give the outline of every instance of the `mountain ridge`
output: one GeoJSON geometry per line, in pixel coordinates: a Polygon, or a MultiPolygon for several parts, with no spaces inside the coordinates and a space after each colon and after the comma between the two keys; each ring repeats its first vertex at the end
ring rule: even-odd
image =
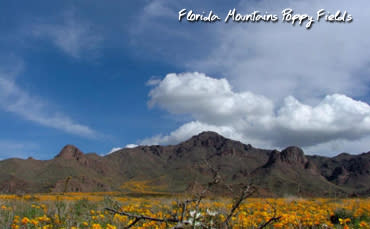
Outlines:
{"type": "MultiPolygon", "coordinates": [[[[228,139],[214,132],[202,132],[179,144],[165,146],[155,145],[121,149],[104,156],[91,153],[85,154],[74,145],[67,145],[51,160],[19,159],[12,158],[0,161],[0,193],[19,193],[76,191],[80,192],[111,191],[136,192],[139,184],[149,191],[172,193],[182,193],[197,184],[206,184],[212,177],[209,168],[217,169],[223,177],[223,182],[230,186],[248,182],[252,183],[261,191],[257,195],[278,196],[292,195],[309,196],[329,196],[333,193],[344,196],[357,195],[368,196],[370,188],[370,152],[364,153],[358,155],[340,154],[334,157],[328,157],[305,155],[302,149],[296,146],[290,146],[281,151],[255,148],[251,145],[228,139]]],[[[227,191],[221,188],[217,191],[222,193],[227,191]]]]}

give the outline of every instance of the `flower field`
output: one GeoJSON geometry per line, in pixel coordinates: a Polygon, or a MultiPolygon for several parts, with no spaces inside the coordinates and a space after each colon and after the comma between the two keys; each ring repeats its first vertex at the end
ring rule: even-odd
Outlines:
{"type": "MultiPolygon", "coordinates": [[[[182,197],[132,197],[122,196],[116,193],[69,193],[61,195],[0,195],[0,221],[2,228],[122,228],[134,222],[135,218],[109,212],[104,208],[110,208],[136,215],[142,215],[162,219],[179,218],[181,214],[181,204],[186,199],[182,197]]],[[[266,228],[370,228],[370,199],[306,199],[292,198],[271,199],[253,198],[246,199],[234,213],[229,224],[234,228],[257,228],[273,217],[279,217],[279,220],[269,223],[266,228]]],[[[232,199],[205,199],[198,205],[191,203],[187,206],[187,210],[184,215],[184,221],[190,229],[194,225],[198,228],[206,226],[210,228],[219,228],[229,213],[233,205],[232,199]]],[[[177,223],[140,220],[131,228],[172,228],[177,223]]]]}

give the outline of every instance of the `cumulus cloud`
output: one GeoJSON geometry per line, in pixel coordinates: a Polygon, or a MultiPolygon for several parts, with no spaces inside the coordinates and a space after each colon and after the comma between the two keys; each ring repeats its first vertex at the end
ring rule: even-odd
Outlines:
{"type": "Polygon", "coordinates": [[[94,130],[87,126],[76,122],[64,114],[57,112],[54,113],[50,112],[50,106],[42,99],[36,96],[34,96],[26,92],[18,86],[14,80],[14,77],[9,77],[8,74],[0,72],[0,108],[6,111],[16,114],[25,119],[47,127],[58,129],[68,133],[90,138],[94,138],[98,136],[98,133],[94,130]]]}
{"type": "Polygon", "coordinates": [[[350,153],[358,153],[369,152],[370,148],[369,147],[370,136],[367,136],[360,139],[352,140],[348,140],[340,139],[327,142],[305,148],[306,152],[309,152],[310,154],[323,155],[330,156],[334,156],[338,154],[343,152],[350,153]]]}
{"type": "Polygon", "coordinates": [[[193,73],[169,74],[156,86],[150,92],[149,106],[158,106],[173,114],[188,114],[195,120],[185,124],[168,135],[159,135],[142,141],[141,144],[168,144],[177,143],[205,130],[215,131],[227,137],[262,147],[284,147],[288,145],[298,145],[304,147],[312,147],[332,142],[359,140],[370,135],[370,107],[367,103],[355,100],[343,94],[335,94],[327,95],[314,105],[308,105],[291,96],[286,97],[280,105],[265,97],[248,91],[235,92],[227,79],[216,79],[197,72],[193,73]]]}
{"type": "Polygon", "coordinates": [[[370,41],[364,33],[364,29],[367,25],[369,20],[368,14],[364,9],[370,7],[370,2],[365,0],[357,1],[356,3],[342,0],[316,1],[276,1],[262,0],[251,4],[250,1],[241,1],[237,10],[241,13],[249,13],[259,9],[262,13],[266,12],[280,14],[282,10],[288,7],[292,8],[295,13],[305,13],[315,16],[318,10],[323,9],[333,14],[338,10],[346,11],[352,15],[354,19],[352,23],[314,23],[311,29],[307,30],[302,26],[279,22],[274,24],[256,23],[235,23],[221,24],[211,32],[217,42],[205,57],[189,59],[186,66],[190,69],[206,72],[209,74],[226,75],[237,90],[248,91],[266,96],[276,101],[280,100],[289,95],[293,95],[297,98],[313,104],[326,94],[341,93],[353,97],[364,96],[368,91],[368,81],[370,52],[363,51],[370,49],[370,41]]]}
{"type": "Polygon", "coordinates": [[[102,36],[95,31],[93,29],[92,25],[86,22],[77,19],[73,11],[69,11],[64,13],[62,21],[58,23],[49,23],[51,24],[44,23],[36,24],[32,26],[32,35],[37,38],[41,39],[45,39],[50,41],[57,47],[66,54],[75,58],[79,58],[83,55],[88,53],[90,57],[92,54],[96,54],[97,49],[99,45],[102,40],[102,36]]]}
{"type": "MultiPolygon", "coordinates": [[[[287,95],[293,95],[301,101],[312,105],[316,103],[327,94],[341,93],[353,97],[366,96],[369,89],[369,66],[370,52],[363,51],[370,49],[370,39],[367,39],[368,32],[363,29],[368,26],[369,16],[365,9],[370,8],[370,2],[366,0],[355,1],[333,0],[324,1],[316,0],[309,1],[281,0],[272,1],[268,0],[255,1],[243,0],[226,4],[215,4],[211,1],[186,3],[162,0],[148,2],[148,9],[153,5],[166,5],[165,13],[171,10],[173,15],[164,20],[160,17],[154,17],[144,10],[142,18],[150,17],[152,20],[143,20],[140,25],[141,37],[151,33],[151,43],[138,39],[135,32],[133,39],[138,40],[137,48],[144,49],[146,55],[160,56],[167,61],[184,68],[188,71],[196,71],[205,72],[210,75],[227,77],[230,83],[238,91],[248,91],[259,95],[263,95],[277,102],[281,102],[287,95]],[[248,14],[258,9],[262,14],[266,12],[281,15],[281,11],[286,8],[292,8],[295,13],[307,14],[315,16],[318,10],[323,9],[332,14],[339,10],[349,12],[354,18],[352,23],[337,23],[315,22],[310,30],[298,25],[293,26],[280,20],[278,23],[215,23],[211,25],[206,23],[189,23],[184,21],[180,23],[176,20],[179,9],[185,8],[200,13],[207,13],[211,9],[224,19],[230,7],[235,7],[240,14],[248,14]],[[167,30],[164,37],[164,30],[167,30]]],[[[136,20],[132,28],[137,28],[136,20]]]]}
{"type": "Polygon", "coordinates": [[[212,124],[220,124],[229,123],[235,120],[230,120],[230,116],[238,117],[238,119],[248,114],[251,118],[254,116],[265,116],[273,112],[273,104],[266,98],[249,92],[237,93],[233,92],[229,83],[226,79],[217,79],[209,77],[201,73],[196,73],[172,74],[168,74],[149,94],[150,97],[149,106],[157,105],[175,114],[191,114],[198,120],[207,122],[212,124]]]}
{"type": "MultiPolygon", "coordinates": [[[[170,23],[154,16],[149,22],[143,21],[142,34],[153,33],[152,47],[145,46],[145,50],[151,50],[154,55],[160,55],[169,62],[182,67],[188,72],[196,71],[223,78],[219,79],[208,77],[201,73],[169,74],[158,84],[154,84],[150,96],[149,106],[156,106],[176,115],[188,114],[193,118],[192,122],[186,123],[176,130],[170,133],[143,140],[143,143],[168,144],[176,143],[204,130],[214,130],[226,136],[262,147],[282,147],[295,144],[318,153],[352,150],[352,152],[368,151],[365,139],[369,139],[369,105],[358,100],[368,101],[370,70],[369,66],[370,52],[363,51],[370,49],[370,41],[365,30],[370,17],[364,9],[370,8],[370,1],[360,0],[355,3],[343,0],[314,1],[272,1],[266,0],[256,1],[240,0],[235,6],[238,12],[245,14],[258,10],[262,13],[275,13],[281,16],[281,11],[286,8],[292,8],[295,13],[305,13],[315,16],[318,10],[323,9],[332,14],[338,10],[350,12],[354,19],[352,23],[337,23],[315,22],[309,31],[303,26],[280,22],[276,23],[217,23],[210,25],[206,23],[170,23]],[[163,45],[163,33],[159,32],[163,27],[172,29],[165,38],[167,52],[156,48],[163,45]],[[173,58],[176,53],[181,53],[181,59],[173,58]],[[171,53],[167,57],[164,53],[171,53]]],[[[207,2],[206,4],[180,5],[167,4],[166,11],[171,10],[175,12],[185,7],[198,12],[209,11],[204,6],[213,3],[207,2]]],[[[213,11],[223,17],[230,8],[219,5],[213,11]]],[[[158,0],[158,5],[166,0],[158,0]]]]}

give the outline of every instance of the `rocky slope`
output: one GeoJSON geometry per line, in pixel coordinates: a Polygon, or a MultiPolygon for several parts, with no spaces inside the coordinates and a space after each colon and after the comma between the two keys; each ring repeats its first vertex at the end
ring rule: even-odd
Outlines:
{"type": "Polygon", "coordinates": [[[313,156],[306,156],[300,148],[292,146],[287,148],[282,151],[261,149],[225,138],[213,132],[205,132],[177,145],[163,146],[141,146],[131,149],[123,149],[106,156],[101,156],[91,153],[85,154],[76,147],[71,145],[65,146],[57,156],[50,160],[41,161],[30,158],[26,160],[18,159],[9,159],[0,161],[0,192],[5,193],[54,192],[76,191],[80,192],[93,191],[162,192],[171,193],[188,191],[197,185],[205,184],[212,179],[212,173],[210,168],[218,170],[223,178],[221,183],[215,193],[227,193],[226,183],[230,187],[251,183],[257,187],[259,195],[276,196],[296,195],[303,196],[333,196],[370,195],[370,152],[357,155],[341,154],[332,158],[313,156]]]}

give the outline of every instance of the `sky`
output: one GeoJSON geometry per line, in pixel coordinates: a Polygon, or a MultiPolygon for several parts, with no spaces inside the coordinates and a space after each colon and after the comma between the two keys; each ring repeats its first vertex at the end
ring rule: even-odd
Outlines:
{"type": "Polygon", "coordinates": [[[179,143],[203,131],[215,131],[226,137],[261,148],[280,149],[293,145],[302,146],[306,153],[331,156],[344,152],[356,154],[370,151],[370,61],[369,16],[370,2],[366,0],[353,1],[337,0],[322,1],[318,0],[261,0],[203,1],[139,0],[134,2],[85,0],[77,1],[35,1],[29,2],[1,1],[0,13],[0,159],[12,157],[24,158],[51,159],[67,144],[74,144],[84,152],[93,152],[103,155],[121,148],[157,144],[166,145],[179,143]],[[280,18],[282,9],[291,8],[297,14],[316,15],[318,10],[324,9],[326,14],[335,14],[338,10],[353,15],[352,23],[314,22],[310,29],[305,28],[305,23],[293,25],[285,21],[250,23],[222,22],[228,12],[235,8],[240,14],[249,14],[256,10],[263,14],[277,14],[280,18]],[[178,21],[179,12],[183,9],[206,15],[211,11],[222,19],[214,23],[178,21]]]}

